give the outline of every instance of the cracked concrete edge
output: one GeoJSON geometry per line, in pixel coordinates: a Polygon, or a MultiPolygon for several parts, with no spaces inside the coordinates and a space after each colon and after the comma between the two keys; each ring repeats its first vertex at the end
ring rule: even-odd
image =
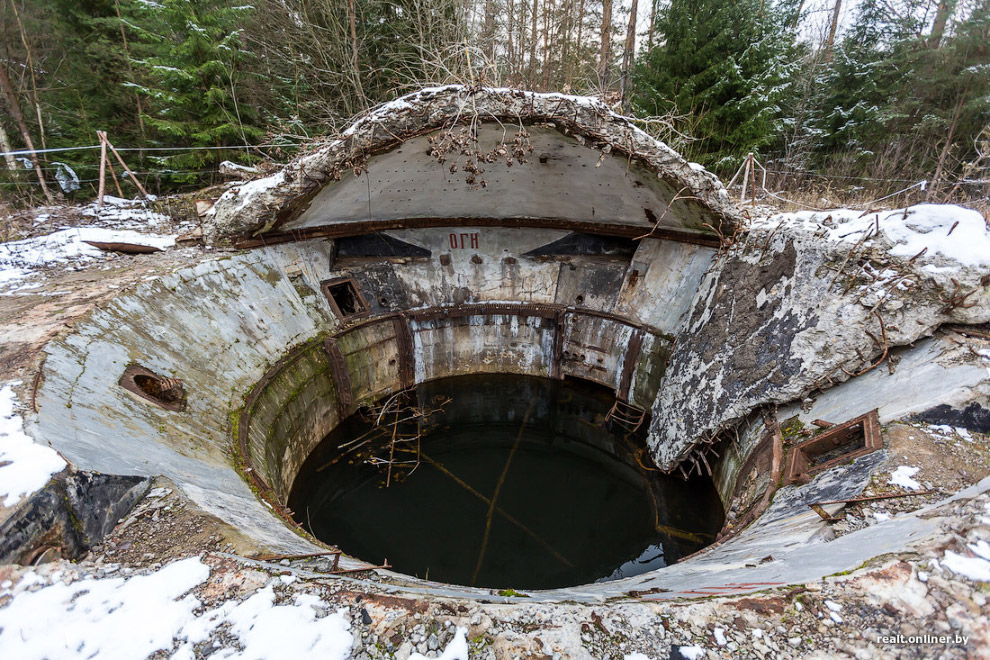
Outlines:
{"type": "Polygon", "coordinates": [[[211,244],[225,244],[234,238],[264,233],[302,208],[308,199],[330,181],[339,180],[342,172],[362,164],[369,155],[389,150],[408,138],[467,121],[510,121],[517,124],[552,123],[559,130],[591,140],[593,147],[620,152],[639,159],[661,178],[674,181],[691,191],[692,200],[712,213],[714,227],[728,236],[742,223],[742,217],[719,180],[712,173],[689,163],[670,147],[636,127],[632,119],[615,113],[603,102],[594,98],[500,88],[469,88],[458,84],[420,90],[380,106],[361,117],[337,139],[295,159],[275,174],[242,185],[224,193],[204,220],[204,239],[211,244]]]}
{"type": "MultiPolygon", "coordinates": [[[[911,259],[890,254],[891,244],[885,236],[869,248],[868,257],[895,271],[883,296],[863,289],[864,279],[850,282],[846,274],[835,275],[835,267],[845,264],[853,246],[848,242],[830,240],[803,227],[786,226],[770,231],[766,227],[751,230],[710,268],[696,294],[689,319],[674,346],[669,364],[653,407],[653,417],[648,440],[658,466],[671,471],[700,444],[719,435],[762,406],[786,404],[864,373],[888,354],[889,349],[906,346],[935,333],[944,324],[980,324],[990,322],[990,287],[982,283],[983,269],[959,265],[955,272],[923,271],[926,265],[947,262],[944,258],[911,259]],[[966,305],[949,309],[946,300],[958,286],[973,292],[966,305]],[[902,291],[897,280],[912,282],[918,286],[902,291]]],[[[853,260],[852,278],[863,277],[858,264],[853,260]]],[[[871,409],[866,401],[863,412],[871,409]]]]}

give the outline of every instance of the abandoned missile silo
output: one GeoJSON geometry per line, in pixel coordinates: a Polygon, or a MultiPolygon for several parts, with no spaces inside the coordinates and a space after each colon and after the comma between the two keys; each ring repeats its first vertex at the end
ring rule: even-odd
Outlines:
{"type": "Polygon", "coordinates": [[[267,177],[231,187],[202,222],[207,251],[197,261],[123,291],[47,344],[28,430],[82,470],[118,475],[165,476],[201,509],[274,553],[303,556],[336,545],[345,553],[333,570],[380,568],[377,578],[393,593],[507,601],[520,590],[541,602],[595,602],[614,597],[655,600],[738,593],[813,580],[855,567],[932,534],[938,519],[907,515],[834,538],[828,518],[863,490],[891,450],[889,424],[917,419],[988,433],[990,284],[985,224],[976,212],[931,206],[866,214],[799,214],[750,220],[734,206],[720,182],[597,101],[578,96],[455,87],[420,90],[368,113],[342,135],[267,177]]]}

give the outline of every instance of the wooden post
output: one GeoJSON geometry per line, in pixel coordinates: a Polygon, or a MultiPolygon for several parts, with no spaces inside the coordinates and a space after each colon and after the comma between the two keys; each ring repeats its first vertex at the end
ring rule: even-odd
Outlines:
{"type": "Polygon", "coordinates": [[[751,153],[749,154],[750,160],[751,191],[751,206],[755,205],[756,190],[755,171],[755,156],[751,153]]]}
{"type": "Polygon", "coordinates": [[[117,177],[116,176],[114,168],[112,164],[108,159],[107,165],[110,173],[115,185],[117,191],[120,198],[124,199],[124,193],[123,193],[117,177]]]}
{"type": "Polygon", "coordinates": [[[107,145],[120,164],[127,173],[142,195],[146,200],[149,196],[146,191],[135,175],[126,164],[115,148],[106,138],[104,132],[104,139],[107,145]]]}
{"type": "Polygon", "coordinates": [[[750,178],[750,170],[751,172],[753,154],[749,153],[745,159],[741,193],[740,200],[740,204],[745,204],[748,186],[750,178]]]}
{"type": "Polygon", "coordinates": [[[99,171],[98,194],[98,208],[102,209],[104,200],[105,186],[105,168],[107,160],[106,147],[106,134],[102,131],[97,131],[97,135],[100,143],[100,162],[99,171]]]}

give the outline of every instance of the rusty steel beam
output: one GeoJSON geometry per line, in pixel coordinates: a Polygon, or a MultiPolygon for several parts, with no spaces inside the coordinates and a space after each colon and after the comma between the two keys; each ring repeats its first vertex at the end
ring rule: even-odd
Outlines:
{"type": "Polygon", "coordinates": [[[246,249],[316,238],[338,238],[363,235],[388,230],[443,227],[496,227],[557,229],[585,233],[636,239],[643,238],[665,240],[709,247],[717,249],[721,246],[720,239],[712,233],[685,231],[647,226],[626,224],[615,224],[550,217],[517,217],[509,218],[487,217],[415,217],[400,219],[359,221],[274,232],[240,240],[235,243],[235,248],[246,249]]]}
{"type": "Polygon", "coordinates": [[[535,304],[527,303],[516,304],[512,303],[479,303],[475,304],[461,305],[443,307],[434,307],[408,311],[408,315],[418,321],[432,320],[442,318],[454,318],[481,315],[499,315],[533,317],[556,319],[558,315],[564,308],[558,305],[539,303],[535,304]]]}

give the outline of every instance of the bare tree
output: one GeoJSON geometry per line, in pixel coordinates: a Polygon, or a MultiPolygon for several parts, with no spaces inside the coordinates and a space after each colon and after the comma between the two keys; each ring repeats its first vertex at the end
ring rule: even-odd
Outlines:
{"type": "Polygon", "coordinates": [[[530,83],[535,80],[536,70],[536,62],[538,38],[538,22],[539,0],[533,0],[531,20],[532,27],[531,31],[529,72],[530,83]]]}
{"type": "Polygon", "coordinates": [[[928,41],[929,48],[939,48],[948,20],[956,7],[956,0],[939,0],[938,6],[930,35],[928,41]]]}
{"type": "Polygon", "coordinates": [[[638,0],[632,0],[623,53],[620,88],[621,94],[621,105],[624,112],[629,112],[631,102],[630,85],[629,77],[633,62],[635,47],[636,28],[638,8],[638,0]]]}
{"type": "Polygon", "coordinates": [[[496,41],[495,37],[496,23],[496,15],[497,9],[495,0],[485,0],[484,7],[484,19],[480,41],[485,52],[491,61],[495,60],[496,41]]]}
{"type": "Polygon", "coordinates": [[[830,25],[829,32],[824,45],[824,58],[825,62],[830,61],[835,37],[837,30],[841,9],[842,0],[835,0],[832,17],[830,25]]]}
{"type": "Polygon", "coordinates": [[[351,64],[353,69],[354,83],[360,105],[364,109],[367,105],[367,100],[364,93],[361,78],[361,74],[358,62],[358,57],[359,49],[356,28],[356,15],[355,0],[348,0],[348,16],[350,32],[351,46],[351,64]]]}
{"type": "Polygon", "coordinates": [[[0,149],[5,153],[4,157],[8,170],[15,171],[18,169],[16,158],[8,152],[14,151],[9,138],[3,126],[2,122],[0,122],[0,149]]]}
{"type": "Polygon", "coordinates": [[[575,49],[577,53],[576,61],[574,67],[568,67],[567,84],[569,88],[573,80],[573,74],[575,69],[580,65],[581,59],[581,50],[583,43],[583,31],[585,20],[585,14],[586,0],[578,0],[579,6],[578,16],[577,20],[578,28],[577,36],[575,44],[575,49]]]}
{"type": "Polygon", "coordinates": [[[55,204],[55,199],[46,182],[40,164],[29,130],[19,106],[18,97],[12,86],[5,67],[0,64],[0,91],[6,99],[10,114],[17,124],[29,153],[30,159],[34,167],[39,183],[46,198],[50,204],[55,204]]]}
{"type": "Polygon", "coordinates": [[[603,14],[601,26],[601,47],[598,70],[599,84],[603,93],[607,89],[608,77],[608,69],[610,64],[612,20],[612,0],[603,0],[603,14]]]}

